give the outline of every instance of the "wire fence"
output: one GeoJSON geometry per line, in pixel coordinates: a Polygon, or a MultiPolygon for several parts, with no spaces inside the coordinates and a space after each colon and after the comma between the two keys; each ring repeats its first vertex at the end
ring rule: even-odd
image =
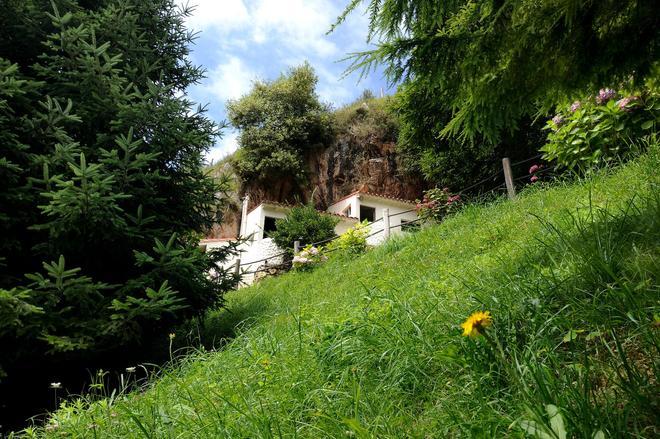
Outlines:
{"type": "MultiPolygon", "coordinates": [[[[280,258],[292,254],[291,250],[286,250],[258,260],[247,262],[242,262],[237,258],[238,266],[234,265],[237,274],[240,275],[243,284],[242,277],[248,275],[255,275],[262,272],[277,272],[281,270],[287,270],[291,268],[291,261],[287,260],[269,265],[268,261],[276,261],[280,258]],[[265,263],[266,265],[251,271],[240,271],[240,267],[250,267],[260,263],[265,263]]],[[[506,169],[505,172],[499,171],[492,174],[487,177],[456,192],[451,192],[456,195],[462,195],[493,180],[501,182],[496,185],[485,191],[480,191],[481,195],[490,194],[497,194],[504,189],[512,190],[515,195],[515,184],[510,189],[506,181],[502,182],[505,177],[506,169]]],[[[393,230],[414,225],[421,225],[426,219],[418,217],[417,219],[407,221],[401,220],[400,223],[392,226],[386,226],[367,235],[365,239],[371,238],[381,234],[385,237],[393,230]]],[[[554,171],[553,167],[542,167],[533,172],[511,179],[512,183],[518,183],[527,180],[528,183],[532,183],[536,180],[532,178],[543,176],[554,171]]],[[[542,154],[537,155],[516,162],[509,165],[512,168],[541,159],[542,154]]],[[[330,243],[340,238],[340,236],[336,236],[306,245],[316,247],[330,243]]],[[[418,207],[388,215],[388,219],[418,211],[418,207]]],[[[384,216],[366,224],[370,227],[379,222],[384,220],[384,216]]],[[[339,250],[339,246],[329,249],[325,249],[323,253],[326,254],[339,250]]]]}

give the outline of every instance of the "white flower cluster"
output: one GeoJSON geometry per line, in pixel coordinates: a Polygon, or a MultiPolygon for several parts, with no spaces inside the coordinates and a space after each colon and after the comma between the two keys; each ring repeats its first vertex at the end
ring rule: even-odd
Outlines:
{"type": "Polygon", "coordinates": [[[298,268],[307,267],[311,266],[317,263],[327,261],[328,257],[322,254],[319,248],[312,246],[308,246],[302,251],[295,255],[293,259],[293,264],[294,268],[298,268]]]}

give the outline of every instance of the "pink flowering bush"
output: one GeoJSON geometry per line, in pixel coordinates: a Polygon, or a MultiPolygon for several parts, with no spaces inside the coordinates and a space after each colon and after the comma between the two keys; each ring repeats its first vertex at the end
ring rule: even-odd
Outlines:
{"type": "Polygon", "coordinates": [[[533,164],[529,169],[528,174],[532,174],[530,178],[530,182],[534,183],[538,181],[540,176],[536,174],[544,168],[544,166],[543,165],[533,164]]]}
{"type": "Polygon", "coordinates": [[[426,191],[422,200],[417,200],[416,209],[419,217],[428,220],[439,222],[450,213],[458,209],[462,204],[461,196],[458,194],[452,194],[449,188],[441,189],[437,188],[426,191]]]}
{"type": "MultiPolygon", "coordinates": [[[[549,132],[546,145],[541,148],[544,160],[553,161],[560,167],[585,172],[627,155],[631,141],[655,133],[660,116],[660,102],[657,89],[650,87],[641,92],[630,93],[607,88],[601,89],[596,96],[573,102],[568,108],[562,109],[547,122],[546,128],[549,132]]],[[[532,182],[538,181],[538,175],[533,175],[532,182]]],[[[537,172],[530,170],[530,174],[537,172]]]]}

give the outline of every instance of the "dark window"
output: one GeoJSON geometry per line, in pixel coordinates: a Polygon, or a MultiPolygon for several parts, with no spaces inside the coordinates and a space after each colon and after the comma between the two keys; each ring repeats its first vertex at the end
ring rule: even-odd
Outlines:
{"type": "Polygon", "coordinates": [[[269,233],[277,230],[276,223],[276,218],[266,216],[264,220],[264,236],[267,237],[269,233]]]}
{"type": "Polygon", "coordinates": [[[375,220],[376,208],[365,206],[360,206],[360,221],[362,221],[366,220],[370,222],[376,221],[375,220]]]}

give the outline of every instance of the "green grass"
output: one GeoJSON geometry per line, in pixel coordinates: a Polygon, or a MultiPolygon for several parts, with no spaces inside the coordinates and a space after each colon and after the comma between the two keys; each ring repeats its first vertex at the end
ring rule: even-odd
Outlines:
{"type": "Polygon", "coordinates": [[[90,403],[69,402],[51,417],[57,428],[27,430],[27,434],[72,437],[195,437],[417,438],[520,437],[561,438],[563,430],[571,437],[655,437],[659,434],[658,276],[660,200],[658,174],[660,155],[655,147],[648,154],[620,168],[583,181],[528,189],[515,201],[500,200],[483,206],[469,206],[442,224],[387,243],[359,257],[338,257],[309,273],[290,273],[229,294],[228,309],[209,313],[201,329],[206,339],[233,335],[218,351],[198,351],[182,359],[177,366],[163,371],[147,388],[90,403]],[[490,310],[494,320],[485,337],[462,338],[460,323],[475,310],[490,310]]]}

